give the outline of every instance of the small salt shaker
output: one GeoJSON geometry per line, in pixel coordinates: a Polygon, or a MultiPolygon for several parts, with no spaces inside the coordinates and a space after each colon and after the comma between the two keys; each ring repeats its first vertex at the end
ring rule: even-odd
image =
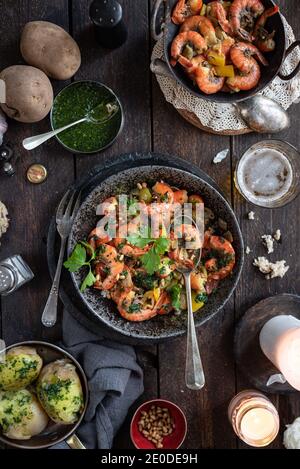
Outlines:
{"type": "Polygon", "coordinates": [[[19,288],[24,284],[28,282],[35,276],[29,267],[20,255],[15,255],[0,262],[0,295],[5,296],[15,291],[19,288]]]}
{"type": "Polygon", "coordinates": [[[115,0],[94,0],[90,6],[89,14],[95,28],[96,41],[102,46],[106,48],[113,49],[120,47],[127,40],[127,30],[123,20],[123,15],[122,6],[115,0]]]}

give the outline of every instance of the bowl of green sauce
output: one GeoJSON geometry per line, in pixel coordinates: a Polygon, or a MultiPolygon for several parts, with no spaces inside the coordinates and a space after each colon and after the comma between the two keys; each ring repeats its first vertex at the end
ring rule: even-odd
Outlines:
{"type": "Polygon", "coordinates": [[[112,90],[101,83],[95,81],[85,80],[71,83],[60,91],[55,97],[50,116],[52,129],[55,130],[86,116],[101,103],[114,103],[118,105],[118,110],[107,122],[98,123],[87,121],[80,123],[62,132],[55,137],[65,148],[74,153],[95,153],[105,149],[113,143],[122,131],[124,120],[124,115],[121,103],[118,98],[112,90]]]}

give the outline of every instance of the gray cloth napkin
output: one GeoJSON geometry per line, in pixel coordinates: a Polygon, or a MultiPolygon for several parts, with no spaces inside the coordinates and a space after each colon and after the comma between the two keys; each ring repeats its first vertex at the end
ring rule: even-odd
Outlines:
{"type": "MultiPolygon", "coordinates": [[[[87,376],[89,389],[89,402],[86,414],[82,423],[76,432],[85,446],[90,449],[107,449],[111,448],[114,436],[122,424],[128,412],[129,408],[143,392],[143,372],[137,362],[135,352],[133,347],[121,344],[96,335],[82,327],[68,312],[64,310],[63,323],[63,338],[62,347],[75,357],[83,367],[87,376]]],[[[63,442],[51,448],[56,449],[65,449],[69,447],[63,442]]]]}

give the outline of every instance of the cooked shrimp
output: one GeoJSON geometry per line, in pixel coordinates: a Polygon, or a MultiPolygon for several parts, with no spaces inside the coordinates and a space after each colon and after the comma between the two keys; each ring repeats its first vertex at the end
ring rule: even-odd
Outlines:
{"type": "Polygon", "coordinates": [[[109,234],[105,234],[104,230],[100,227],[97,227],[91,231],[88,237],[88,242],[90,245],[94,250],[101,245],[101,244],[111,242],[112,238],[109,234]]]}
{"type": "Polygon", "coordinates": [[[208,46],[212,46],[218,42],[218,40],[216,36],[215,29],[212,23],[209,19],[204,16],[192,16],[185,20],[180,29],[180,33],[183,32],[193,31],[198,32],[206,39],[208,46]]]}
{"type": "Polygon", "coordinates": [[[207,280],[207,274],[205,274],[202,272],[195,272],[195,271],[191,273],[191,287],[194,291],[198,292],[202,292],[205,291],[205,284],[207,280]]]}
{"type": "Polygon", "coordinates": [[[179,0],[173,10],[172,17],[172,19],[173,23],[177,24],[181,24],[185,21],[187,17],[199,14],[203,4],[203,0],[179,0]]]}
{"type": "Polygon", "coordinates": [[[223,5],[218,1],[213,1],[208,4],[209,17],[215,18],[225,33],[232,35],[233,33],[230,23],[227,18],[227,14],[225,9],[223,5]]]}
{"type": "Polygon", "coordinates": [[[154,307],[150,308],[149,306],[144,307],[140,298],[138,298],[133,290],[129,291],[128,290],[120,294],[118,302],[118,309],[122,317],[130,321],[138,322],[150,319],[158,314],[162,315],[169,313],[173,309],[170,298],[167,292],[163,292],[160,296],[154,307]]]}
{"type": "Polygon", "coordinates": [[[230,8],[229,13],[230,22],[233,32],[238,36],[249,41],[250,42],[254,39],[252,35],[249,31],[253,30],[255,22],[255,19],[262,15],[265,9],[263,5],[260,0],[234,0],[230,8]]]}
{"type": "Polygon", "coordinates": [[[156,184],[152,187],[153,193],[154,191],[154,196],[157,196],[160,200],[162,202],[170,203],[170,204],[174,202],[174,193],[173,191],[169,185],[163,182],[156,182],[156,184]]]}
{"type": "Polygon", "coordinates": [[[216,93],[221,90],[225,82],[225,77],[219,77],[214,74],[214,67],[207,62],[205,58],[201,55],[193,58],[191,62],[192,62],[192,66],[189,71],[192,75],[196,83],[200,90],[206,94],[212,94],[216,93]]]}
{"type": "Polygon", "coordinates": [[[274,7],[267,9],[256,22],[254,32],[255,42],[260,51],[265,52],[272,52],[275,48],[275,43],[274,39],[275,31],[270,33],[265,29],[265,25],[269,17],[279,13],[279,6],[274,6],[274,7]]]}
{"type": "Polygon", "coordinates": [[[186,31],[178,34],[173,41],[171,47],[171,63],[174,67],[178,61],[183,65],[189,66],[191,58],[196,55],[201,54],[207,49],[207,44],[205,39],[198,33],[194,31],[186,31]],[[191,52],[191,56],[186,58],[183,54],[185,50],[187,46],[191,52]]]}
{"type": "Polygon", "coordinates": [[[205,266],[208,272],[208,281],[213,280],[219,280],[223,279],[229,275],[233,269],[235,262],[235,252],[233,248],[231,243],[224,238],[220,236],[211,235],[209,239],[209,247],[208,252],[213,254],[213,257],[212,257],[206,261],[205,266]]]}
{"type": "Polygon", "coordinates": [[[188,202],[188,194],[186,190],[178,190],[174,192],[174,202],[182,205],[188,202]]]}
{"type": "Polygon", "coordinates": [[[221,46],[220,50],[223,55],[227,58],[229,56],[231,49],[235,42],[233,38],[232,37],[228,37],[221,42],[221,46]]]}
{"type": "Polygon", "coordinates": [[[242,72],[247,74],[252,70],[254,62],[253,56],[256,56],[263,65],[267,67],[268,63],[258,48],[250,43],[238,42],[231,48],[230,55],[232,61],[236,68],[237,68],[242,72]]]}
{"type": "Polygon", "coordinates": [[[99,266],[97,263],[95,268],[96,274],[99,274],[101,278],[101,284],[99,279],[96,283],[95,288],[100,288],[104,290],[108,290],[112,288],[118,280],[120,275],[124,268],[124,262],[118,261],[118,253],[115,247],[107,244],[102,244],[98,254],[99,266]],[[105,274],[106,276],[103,282],[101,275],[105,274]]]}
{"type": "Polygon", "coordinates": [[[239,92],[240,91],[247,91],[253,89],[257,85],[259,81],[261,76],[261,72],[260,67],[256,61],[254,60],[252,67],[249,73],[246,74],[236,75],[232,78],[228,78],[226,82],[227,86],[229,87],[231,91],[239,92]]]}

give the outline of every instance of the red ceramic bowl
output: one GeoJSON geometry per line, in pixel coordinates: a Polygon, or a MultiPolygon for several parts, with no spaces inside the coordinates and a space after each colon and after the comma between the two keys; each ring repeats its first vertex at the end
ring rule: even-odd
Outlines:
{"type": "Polygon", "coordinates": [[[150,449],[157,450],[156,446],[143,435],[138,428],[138,423],[141,417],[141,411],[149,411],[150,407],[153,405],[168,409],[175,424],[175,427],[173,433],[163,438],[163,449],[177,449],[181,446],[185,439],[187,431],[187,423],[186,418],[182,410],[175,404],[169,401],[161,399],[153,399],[155,400],[148,401],[142,404],[136,411],[131,421],[130,434],[132,442],[137,449],[150,449]]]}

